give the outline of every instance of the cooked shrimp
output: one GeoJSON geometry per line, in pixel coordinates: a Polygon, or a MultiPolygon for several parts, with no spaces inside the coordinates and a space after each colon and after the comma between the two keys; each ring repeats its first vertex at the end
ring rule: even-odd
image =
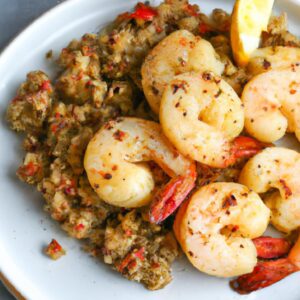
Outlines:
{"type": "Polygon", "coordinates": [[[155,183],[149,167],[145,162],[152,160],[156,162],[172,179],[155,197],[151,207],[150,220],[154,222],[159,222],[163,220],[177,208],[194,186],[196,176],[195,163],[181,155],[170,143],[163,134],[160,127],[157,123],[140,119],[132,118],[124,118],[115,121],[111,121],[104,125],[96,134],[90,142],[87,148],[84,161],[84,165],[91,185],[102,200],[113,205],[127,208],[138,207],[146,205],[152,200],[155,183]]]}
{"type": "Polygon", "coordinates": [[[211,44],[207,41],[198,36],[196,37],[188,31],[184,30],[179,30],[172,33],[159,43],[150,53],[146,58],[142,68],[142,83],[144,92],[152,110],[156,113],[158,113],[162,94],[166,85],[171,81],[174,76],[185,72],[202,70],[205,71],[212,71],[218,75],[222,75],[225,66],[220,61],[218,55],[211,44]]]}
{"type": "Polygon", "coordinates": [[[249,160],[242,170],[240,175],[239,182],[258,193],[265,193],[271,191],[264,198],[265,203],[271,210],[271,223],[279,230],[288,233],[293,230],[297,229],[300,225],[300,178],[298,178],[300,167],[300,154],[297,152],[289,149],[273,147],[275,148],[267,148],[249,160]]]}
{"type": "Polygon", "coordinates": [[[243,129],[244,123],[244,114],[241,101],[232,88],[223,80],[219,77],[209,72],[185,73],[174,77],[167,86],[163,95],[160,110],[160,120],[164,133],[178,150],[185,155],[197,161],[212,167],[224,168],[233,163],[240,157],[252,155],[261,149],[261,145],[255,141],[248,138],[240,137],[236,138],[243,129]]]}
{"type": "Polygon", "coordinates": [[[242,95],[242,100],[245,106],[245,127],[249,134],[261,141],[266,142],[275,142],[284,136],[286,132],[295,132],[297,139],[300,140],[300,100],[299,96],[300,90],[300,64],[293,64],[287,68],[269,71],[256,76],[246,86],[242,95]]]}
{"type": "Polygon", "coordinates": [[[257,49],[253,54],[247,66],[247,71],[253,75],[256,75],[267,71],[271,69],[278,69],[291,66],[292,63],[300,62],[300,49],[295,47],[274,46],[276,47],[268,47],[257,49]]]}
{"type": "Polygon", "coordinates": [[[297,241],[290,252],[287,258],[283,258],[276,260],[259,262],[254,269],[252,273],[244,275],[230,282],[230,284],[233,289],[241,294],[245,294],[264,288],[273,284],[283,279],[289,275],[300,270],[300,235],[297,241]]]}
{"type": "Polygon", "coordinates": [[[192,264],[199,270],[210,275],[225,277],[237,276],[243,274],[251,272],[257,263],[257,253],[255,245],[251,239],[261,236],[266,229],[269,221],[270,212],[258,195],[244,186],[234,183],[213,183],[199,189],[180,209],[175,219],[174,228],[175,234],[183,250],[192,264]]]}

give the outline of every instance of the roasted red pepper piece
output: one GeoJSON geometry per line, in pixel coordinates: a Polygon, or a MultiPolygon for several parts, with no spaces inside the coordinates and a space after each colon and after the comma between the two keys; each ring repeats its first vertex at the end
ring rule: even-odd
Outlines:
{"type": "Polygon", "coordinates": [[[41,90],[44,91],[51,91],[51,85],[49,80],[47,80],[43,82],[41,86],[41,90]]]}
{"type": "Polygon", "coordinates": [[[127,15],[126,18],[133,19],[139,19],[147,21],[149,21],[153,20],[154,17],[157,16],[157,11],[154,9],[148,6],[147,6],[143,3],[138,3],[134,12],[130,14],[127,15]]]}
{"type": "Polygon", "coordinates": [[[45,252],[50,258],[56,260],[60,258],[62,256],[66,254],[65,250],[62,247],[55,239],[52,239],[52,240],[48,246],[46,247],[45,252]]]}
{"type": "Polygon", "coordinates": [[[32,162],[29,162],[29,163],[25,165],[20,167],[18,171],[18,173],[22,176],[27,176],[25,177],[33,176],[40,170],[40,166],[39,165],[32,162]]]}
{"type": "Polygon", "coordinates": [[[117,268],[119,272],[123,273],[126,268],[130,269],[136,266],[137,262],[136,263],[136,259],[138,259],[142,261],[146,258],[144,256],[145,250],[144,246],[139,249],[133,251],[126,256],[121,262],[118,266],[117,268]]]}

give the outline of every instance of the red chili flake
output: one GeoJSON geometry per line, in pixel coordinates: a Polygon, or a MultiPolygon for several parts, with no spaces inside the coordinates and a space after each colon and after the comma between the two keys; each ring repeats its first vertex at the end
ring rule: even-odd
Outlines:
{"type": "Polygon", "coordinates": [[[187,93],[186,84],[186,82],[184,81],[180,82],[179,82],[172,85],[173,90],[173,94],[176,94],[179,89],[183,89],[185,93],[187,93]]]}
{"type": "Polygon", "coordinates": [[[81,223],[79,224],[78,224],[73,228],[77,231],[80,231],[84,229],[86,227],[81,223]]]}
{"type": "Polygon", "coordinates": [[[142,262],[145,258],[144,256],[145,248],[143,247],[141,247],[138,251],[134,253],[135,257],[139,258],[142,262]]]}
{"type": "Polygon", "coordinates": [[[206,81],[208,81],[212,79],[212,77],[211,73],[205,72],[202,74],[202,78],[206,81]]]}
{"type": "Polygon", "coordinates": [[[291,96],[292,95],[296,94],[297,90],[293,89],[291,90],[290,91],[291,96]]]}
{"type": "Polygon", "coordinates": [[[112,168],[113,171],[115,171],[119,168],[118,167],[117,165],[113,165],[112,168]]]}
{"type": "Polygon", "coordinates": [[[117,131],[113,133],[113,137],[117,140],[119,141],[123,141],[126,136],[126,133],[120,130],[117,130],[117,131]]]}
{"type": "Polygon", "coordinates": [[[109,130],[113,128],[114,126],[115,121],[111,121],[113,120],[109,121],[106,123],[105,123],[103,127],[105,127],[103,128],[109,130]]]}
{"type": "Polygon", "coordinates": [[[132,231],[130,229],[126,229],[125,231],[125,235],[129,237],[132,236],[132,231]]]}
{"type": "Polygon", "coordinates": [[[187,4],[184,9],[189,15],[193,16],[197,16],[198,14],[197,9],[198,9],[197,5],[195,5],[187,4]]]}
{"type": "Polygon", "coordinates": [[[50,129],[54,134],[58,132],[59,130],[63,129],[66,125],[67,124],[63,121],[61,122],[52,124],[50,127],[50,129]]]}
{"type": "Polygon", "coordinates": [[[112,178],[112,175],[110,173],[106,173],[100,170],[99,171],[93,170],[93,172],[95,172],[102,176],[103,178],[108,180],[112,178]]]}
{"type": "Polygon", "coordinates": [[[292,195],[292,191],[291,190],[286,183],[287,182],[283,179],[280,179],[280,182],[285,192],[285,197],[287,198],[291,196],[292,195]]]}
{"type": "Polygon", "coordinates": [[[103,179],[110,180],[112,177],[113,176],[109,173],[105,173],[103,177],[105,178],[103,179]]]}
{"type": "Polygon", "coordinates": [[[182,38],[184,37],[180,38],[179,43],[181,44],[179,45],[186,46],[187,45],[187,41],[186,38],[182,38]]]}
{"type": "Polygon", "coordinates": [[[220,88],[219,91],[213,96],[216,98],[217,98],[222,94],[222,90],[220,88]]]}
{"type": "Polygon", "coordinates": [[[43,82],[40,88],[41,88],[42,91],[51,91],[51,85],[49,80],[47,80],[43,82]]]}
{"type": "Polygon", "coordinates": [[[231,230],[232,232],[236,232],[239,228],[239,226],[238,225],[234,225],[231,230]]]}
{"type": "Polygon", "coordinates": [[[147,6],[143,3],[138,3],[134,12],[128,15],[127,18],[132,19],[141,19],[146,21],[150,21],[153,20],[154,17],[158,15],[157,11],[154,9],[148,6],[147,6]]]}
{"type": "Polygon", "coordinates": [[[157,33],[161,33],[163,30],[164,29],[160,26],[156,24],[155,27],[157,33]]]}
{"type": "Polygon", "coordinates": [[[77,77],[77,80],[81,80],[84,74],[84,72],[82,71],[80,71],[77,77]]]}
{"type": "Polygon", "coordinates": [[[226,209],[230,207],[235,206],[237,205],[237,201],[234,195],[230,195],[228,198],[227,196],[222,205],[223,210],[224,209],[226,209]]]}
{"type": "Polygon", "coordinates": [[[88,88],[93,85],[93,84],[92,80],[91,80],[87,81],[87,82],[85,86],[87,88],[88,88]]]}
{"type": "Polygon", "coordinates": [[[266,71],[267,70],[271,67],[271,63],[265,59],[264,59],[263,63],[263,67],[266,71]]]}

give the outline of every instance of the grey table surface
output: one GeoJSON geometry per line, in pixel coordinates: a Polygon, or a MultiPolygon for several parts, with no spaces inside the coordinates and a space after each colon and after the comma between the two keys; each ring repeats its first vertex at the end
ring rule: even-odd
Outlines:
{"type": "MultiPolygon", "coordinates": [[[[0,51],[8,44],[11,39],[15,36],[23,29],[33,20],[40,16],[44,12],[48,10],[59,3],[65,0],[0,0],[0,51]]],[[[9,294],[1,282],[0,283],[0,300],[14,300],[14,297],[9,294]]]]}

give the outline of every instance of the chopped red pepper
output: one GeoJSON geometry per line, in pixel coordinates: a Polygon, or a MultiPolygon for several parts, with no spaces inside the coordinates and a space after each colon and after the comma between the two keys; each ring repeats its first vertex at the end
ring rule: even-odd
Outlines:
{"type": "Polygon", "coordinates": [[[134,12],[130,14],[128,13],[126,13],[120,16],[121,18],[134,19],[139,19],[147,21],[152,21],[154,17],[158,14],[156,10],[148,6],[147,6],[143,3],[138,3],[134,12]]]}
{"type": "Polygon", "coordinates": [[[140,259],[142,262],[145,258],[144,255],[145,249],[146,248],[142,247],[136,251],[135,250],[127,255],[121,262],[117,268],[119,272],[123,272],[125,268],[130,269],[131,269],[137,265],[136,259],[140,259]]]}
{"type": "Polygon", "coordinates": [[[139,258],[142,262],[145,258],[144,256],[145,248],[143,247],[141,247],[138,251],[134,253],[135,257],[139,258]]]}
{"type": "Polygon", "coordinates": [[[185,10],[188,14],[192,16],[197,16],[198,14],[198,10],[197,12],[198,8],[197,5],[195,5],[187,4],[185,8],[185,10]]]}
{"type": "Polygon", "coordinates": [[[74,228],[76,231],[80,231],[84,229],[85,228],[84,224],[80,223],[81,224],[77,224],[74,228]]]}
{"type": "Polygon", "coordinates": [[[28,177],[29,176],[33,176],[39,171],[40,167],[39,165],[32,162],[29,162],[29,163],[25,165],[20,167],[18,171],[18,172],[20,175],[28,177]]]}
{"type": "Polygon", "coordinates": [[[41,86],[41,90],[44,91],[51,91],[51,85],[49,80],[47,80],[43,82],[41,86]]]}
{"type": "Polygon", "coordinates": [[[66,254],[65,250],[62,247],[55,239],[52,239],[52,240],[48,246],[46,247],[45,252],[49,257],[55,260],[59,259],[62,256],[66,254]]]}

